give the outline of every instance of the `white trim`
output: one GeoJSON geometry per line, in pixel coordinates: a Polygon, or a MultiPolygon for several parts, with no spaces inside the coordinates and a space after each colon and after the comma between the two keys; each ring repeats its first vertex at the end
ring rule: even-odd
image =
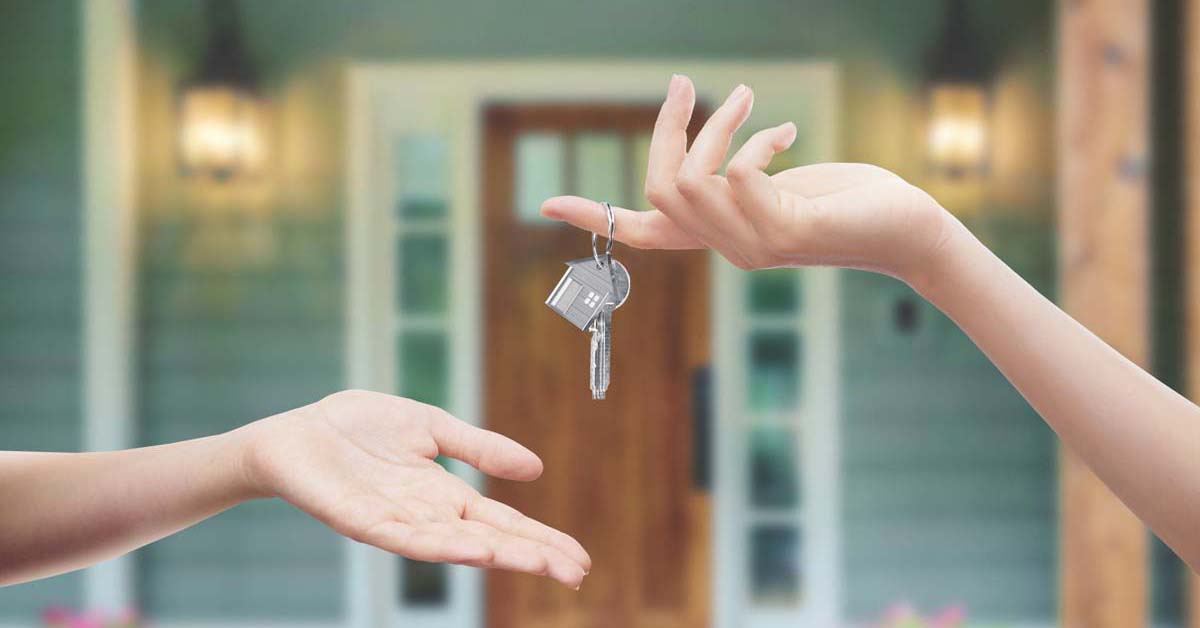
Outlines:
{"type": "MultiPolygon", "coordinates": [[[[83,206],[84,251],[83,260],[83,445],[86,450],[110,450],[128,448],[133,441],[134,285],[136,250],[134,176],[135,160],[135,11],[132,0],[81,1],[82,38],[81,53],[84,105],[82,163],[85,180],[83,206]]],[[[128,607],[133,600],[133,558],[129,554],[94,566],[83,572],[85,604],[88,609],[116,610],[128,607]]]]}
{"type": "MultiPolygon", "coordinates": [[[[751,317],[744,309],[747,275],[714,256],[712,271],[715,285],[711,302],[714,330],[715,420],[713,441],[715,466],[714,585],[714,624],[717,628],[793,626],[841,626],[842,576],[840,526],[840,401],[839,270],[827,268],[804,269],[799,279],[804,294],[799,315],[751,317]],[[803,341],[800,408],[792,415],[755,417],[759,425],[796,425],[804,432],[798,448],[802,469],[804,503],[794,511],[769,518],[801,522],[803,602],[794,607],[777,609],[755,608],[751,605],[747,523],[753,519],[746,511],[748,409],[745,397],[746,361],[744,341],[749,331],[785,330],[797,333],[803,341]]],[[[797,145],[803,150],[802,161],[835,161],[838,123],[836,68],[822,64],[813,72],[810,64],[796,64],[809,69],[807,74],[794,69],[791,78],[750,76],[744,80],[755,88],[758,106],[775,101],[783,111],[770,114],[775,120],[792,119],[802,128],[797,145]],[[765,93],[763,85],[775,83],[774,94],[765,93]],[[803,101],[802,110],[791,110],[803,101]]]]}

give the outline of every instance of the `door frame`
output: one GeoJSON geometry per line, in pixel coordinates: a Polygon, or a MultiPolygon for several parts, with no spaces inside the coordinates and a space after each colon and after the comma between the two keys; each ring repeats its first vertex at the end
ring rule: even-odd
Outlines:
{"type": "MultiPolygon", "coordinates": [[[[698,97],[718,104],[739,81],[754,86],[759,98],[748,127],[760,127],[783,120],[794,120],[807,140],[798,162],[829,161],[836,157],[838,81],[837,67],[831,62],[750,59],[718,62],[689,59],[642,61],[612,59],[568,61],[439,61],[351,64],[347,70],[347,152],[345,361],[347,386],[390,391],[395,342],[378,342],[377,334],[390,319],[393,264],[379,264],[380,254],[390,259],[390,229],[381,229],[394,194],[388,151],[378,140],[400,133],[440,133],[447,139],[449,176],[448,205],[451,276],[449,314],[454,332],[449,349],[455,389],[447,408],[461,419],[479,424],[481,407],[483,309],[479,268],[482,258],[481,186],[484,106],[494,102],[579,101],[611,100],[614,93],[631,102],[659,102],[672,73],[683,72],[695,79],[698,97]]],[[[485,610],[481,574],[465,568],[452,568],[451,607],[445,613],[399,608],[395,603],[396,579],[395,556],[347,541],[346,615],[351,626],[372,628],[418,621],[422,625],[482,626],[485,610]]],[[[811,583],[821,594],[821,612],[800,617],[836,619],[840,604],[840,562],[837,544],[836,333],[828,333],[821,357],[835,360],[821,364],[825,385],[832,386],[832,401],[820,415],[818,437],[831,441],[818,461],[805,460],[806,472],[815,462],[833,497],[805,536],[811,546],[824,546],[820,582],[811,583]]],[[[714,623],[718,626],[746,625],[738,618],[747,617],[742,581],[742,530],[731,528],[741,501],[727,473],[731,452],[717,447],[714,539],[714,623]]],[[[732,267],[713,256],[714,352],[717,365],[741,363],[741,351],[728,341],[737,324],[726,308],[740,282],[732,267]]],[[[834,299],[818,320],[836,326],[836,270],[808,270],[834,299]]],[[[717,410],[737,410],[723,383],[738,373],[717,369],[717,410]]],[[[715,442],[738,424],[717,419],[715,442]]],[[[482,487],[478,473],[467,473],[467,480],[482,487]]]]}

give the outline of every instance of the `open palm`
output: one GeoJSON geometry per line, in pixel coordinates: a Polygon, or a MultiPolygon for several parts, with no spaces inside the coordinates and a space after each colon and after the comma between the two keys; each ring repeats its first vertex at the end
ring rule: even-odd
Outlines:
{"type": "Polygon", "coordinates": [[[490,475],[504,479],[530,481],[540,476],[543,466],[536,455],[507,437],[463,423],[437,408],[398,397],[362,391],[350,391],[334,394],[316,403],[260,422],[247,468],[253,483],[265,494],[279,496],[347,537],[412,559],[506,569],[550,577],[576,589],[591,566],[589,555],[573,538],[484,496],[434,461],[438,454],[460,459],[490,475]]]}

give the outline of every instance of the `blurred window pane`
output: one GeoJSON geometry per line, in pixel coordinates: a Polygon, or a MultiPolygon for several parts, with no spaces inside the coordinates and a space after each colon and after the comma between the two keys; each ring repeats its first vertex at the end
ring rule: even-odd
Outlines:
{"type": "Polygon", "coordinates": [[[448,350],[445,333],[440,331],[406,331],[401,333],[398,341],[399,371],[398,394],[432,405],[445,406],[448,400],[448,350]]]}
{"type": "Polygon", "coordinates": [[[799,531],[792,527],[780,525],[760,525],[752,528],[750,533],[751,587],[752,597],[756,605],[771,606],[793,606],[800,601],[801,589],[800,574],[801,552],[799,531]]]}
{"type": "Polygon", "coordinates": [[[750,487],[751,505],[756,508],[790,508],[796,506],[799,500],[796,446],[796,433],[789,428],[759,426],[752,429],[750,435],[750,487]]]}
{"type": "Polygon", "coordinates": [[[398,262],[397,276],[399,301],[398,305],[401,312],[407,314],[443,314],[447,309],[447,245],[445,236],[438,234],[407,234],[400,237],[397,254],[398,262]]]}
{"type": "Polygon", "coordinates": [[[654,209],[646,198],[644,193],[650,141],[650,134],[639,134],[632,137],[632,158],[630,164],[632,172],[631,180],[635,183],[631,192],[633,198],[630,202],[630,208],[644,211],[654,209]]]}
{"type": "Polygon", "coordinates": [[[437,607],[446,606],[448,599],[448,575],[446,565],[441,563],[431,563],[406,559],[402,558],[398,561],[400,566],[402,587],[401,594],[401,601],[404,606],[411,607],[437,607]]]}
{"type": "Polygon", "coordinates": [[[397,180],[398,189],[397,210],[401,217],[407,219],[426,219],[444,217],[446,210],[446,199],[448,188],[448,149],[444,138],[434,135],[409,135],[399,139],[396,146],[397,180]]]}
{"type": "Polygon", "coordinates": [[[515,188],[514,209],[519,220],[523,222],[541,222],[545,220],[540,214],[541,203],[549,197],[565,194],[565,154],[564,141],[562,135],[551,133],[527,133],[519,136],[516,141],[515,154],[515,188]]]}
{"type": "Polygon", "coordinates": [[[761,331],[750,334],[748,341],[749,366],[748,373],[749,384],[748,399],[750,409],[757,411],[774,411],[794,408],[799,397],[798,388],[801,384],[799,376],[800,368],[800,339],[796,333],[789,331],[761,331]]]}
{"type": "Polygon", "coordinates": [[[774,269],[751,273],[747,281],[749,310],[755,314],[790,314],[797,312],[800,302],[799,272],[792,269],[774,269]]]}
{"type": "Polygon", "coordinates": [[[622,151],[622,141],[619,135],[611,133],[588,133],[579,135],[575,141],[575,170],[578,188],[575,193],[584,197],[599,201],[607,201],[616,205],[627,205],[624,190],[624,180],[625,166],[622,151]]]}

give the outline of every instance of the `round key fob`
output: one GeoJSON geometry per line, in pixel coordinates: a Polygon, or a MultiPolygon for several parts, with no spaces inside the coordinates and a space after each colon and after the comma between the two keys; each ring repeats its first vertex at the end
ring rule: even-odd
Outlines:
{"type": "Polygon", "coordinates": [[[614,309],[621,307],[627,299],[629,295],[631,283],[629,272],[621,262],[614,259],[611,262],[613,267],[612,272],[614,299],[614,309]]]}

